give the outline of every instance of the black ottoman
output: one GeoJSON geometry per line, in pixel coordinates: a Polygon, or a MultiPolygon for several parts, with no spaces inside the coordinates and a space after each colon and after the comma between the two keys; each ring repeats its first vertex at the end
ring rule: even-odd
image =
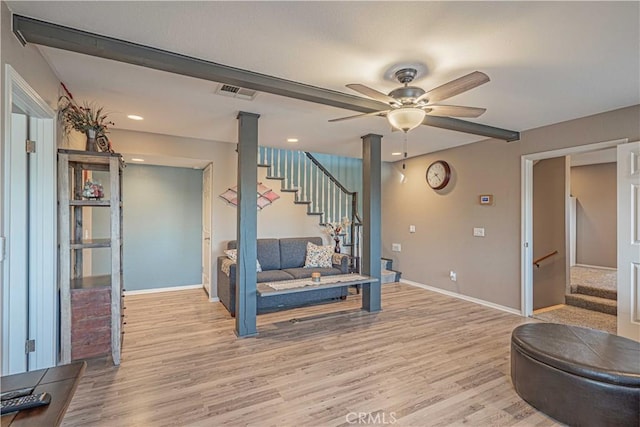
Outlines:
{"type": "Polygon", "coordinates": [[[516,391],[524,400],[539,410],[558,420],[571,426],[640,426],[640,343],[601,331],[567,325],[544,323],[532,323],[519,326],[513,330],[511,341],[511,378],[516,391]]]}

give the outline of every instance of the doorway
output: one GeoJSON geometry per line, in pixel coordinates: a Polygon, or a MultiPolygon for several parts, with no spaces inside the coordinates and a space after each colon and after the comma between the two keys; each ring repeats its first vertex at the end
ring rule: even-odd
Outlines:
{"type": "MultiPolygon", "coordinates": [[[[565,320],[569,323],[573,321],[584,322],[583,326],[593,327],[615,333],[620,331],[619,322],[616,326],[615,310],[616,302],[624,304],[629,301],[619,301],[614,289],[612,297],[599,294],[612,292],[601,289],[607,286],[574,286],[570,281],[571,277],[588,274],[591,279],[602,278],[602,272],[606,276],[611,275],[612,269],[617,267],[616,260],[616,246],[620,252],[620,245],[616,243],[615,219],[616,215],[616,198],[615,194],[616,180],[620,182],[620,167],[616,175],[615,161],[615,150],[618,145],[626,143],[628,140],[618,140],[523,156],[522,161],[522,242],[523,246],[522,259],[522,299],[523,315],[532,316],[534,309],[540,308],[535,296],[540,291],[534,288],[539,281],[535,276],[539,268],[546,263],[552,264],[557,257],[556,280],[560,285],[557,293],[564,294],[561,281],[566,285],[566,297],[567,303],[579,306],[573,311],[582,311],[574,314],[568,313],[572,307],[567,306],[567,309],[557,310],[559,306],[549,307],[549,314],[536,312],[538,317],[548,316],[555,312],[558,318],[551,321],[560,321],[565,320]],[[597,152],[602,156],[603,150],[613,146],[612,160],[599,162],[607,169],[610,183],[604,191],[609,191],[608,198],[609,204],[613,203],[609,210],[607,224],[601,224],[599,228],[593,221],[585,228],[583,223],[582,231],[582,247],[578,246],[578,251],[583,255],[578,259],[584,264],[589,260],[592,264],[582,265],[576,262],[576,237],[575,216],[562,214],[566,212],[576,213],[575,200],[568,197],[571,192],[581,193],[580,189],[569,187],[572,174],[571,159],[586,158],[585,154],[579,153],[597,152]],[[562,228],[562,237],[566,238],[565,242],[555,242],[561,249],[553,256],[545,256],[543,260],[537,258],[540,254],[539,250],[534,253],[534,239],[541,237],[534,230],[536,220],[534,216],[535,209],[534,164],[542,161],[550,163],[555,160],[562,167],[564,161],[565,185],[566,190],[564,200],[566,206],[560,206],[560,218],[565,218],[565,223],[556,228],[562,228]],[[597,304],[604,303],[605,307],[610,309],[607,315],[583,310],[580,303],[591,303],[590,298],[597,304]],[[595,244],[596,237],[602,238],[602,234],[606,234],[608,250],[598,252],[603,243],[595,244]],[[594,313],[592,319],[588,319],[585,313],[594,313]],[[572,304],[574,296],[580,304],[572,304]],[[591,295],[591,291],[598,292],[598,295],[591,295]],[[606,268],[594,269],[593,266],[606,268]],[[577,320],[571,316],[578,316],[577,320]],[[584,288],[585,292],[579,290],[584,288]],[[565,272],[561,271],[564,267],[565,272]]],[[[626,215],[618,210],[618,222],[628,222],[630,212],[620,221],[620,215],[626,215]]],[[[587,207],[589,200],[582,191],[583,208],[587,207]]],[[[602,201],[597,198],[589,202],[593,205],[602,201]]],[[[597,216],[592,209],[590,213],[590,220],[597,216]]],[[[621,202],[618,196],[618,207],[621,202]]],[[[594,187],[592,182],[588,187],[594,187]]],[[[590,173],[596,172],[591,168],[590,173]]],[[[555,250],[548,253],[553,254],[555,250]]],[[[594,197],[593,192],[590,197],[594,197]]]]}
{"type": "Polygon", "coordinates": [[[57,361],[57,288],[56,247],[57,243],[56,208],[56,158],[55,113],[8,63],[5,67],[4,102],[5,143],[2,152],[2,187],[3,193],[1,215],[3,252],[1,258],[2,270],[0,277],[2,293],[2,375],[55,366],[57,361]],[[34,151],[28,155],[27,140],[34,141],[34,151]]]}

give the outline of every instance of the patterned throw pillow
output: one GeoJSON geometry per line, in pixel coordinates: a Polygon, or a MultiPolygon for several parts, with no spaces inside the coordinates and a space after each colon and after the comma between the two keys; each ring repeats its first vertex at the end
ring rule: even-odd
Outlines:
{"type": "MultiPolygon", "coordinates": [[[[231,260],[234,262],[237,262],[237,249],[231,249],[229,250],[224,250],[225,255],[231,260]]],[[[260,264],[258,260],[256,260],[256,271],[258,272],[262,272],[262,269],[260,264]]]]}
{"type": "Polygon", "coordinates": [[[332,267],[332,256],[334,252],[333,246],[319,246],[312,243],[308,241],[307,247],[305,263],[304,268],[328,268],[332,267]]]}

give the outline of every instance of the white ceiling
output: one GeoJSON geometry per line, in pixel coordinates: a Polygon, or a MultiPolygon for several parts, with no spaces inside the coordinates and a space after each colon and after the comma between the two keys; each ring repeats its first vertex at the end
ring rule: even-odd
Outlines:
{"type": "MultiPolygon", "coordinates": [[[[489,75],[491,82],[453,98],[445,103],[488,108],[483,116],[469,121],[520,131],[640,103],[640,11],[638,2],[169,2],[56,2],[9,2],[9,8],[15,13],[291,80],[353,94],[344,84],[359,82],[386,92],[398,86],[390,75],[401,66],[414,65],[420,70],[414,84],[427,90],[478,69],[489,75]]],[[[384,160],[398,160],[389,153],[401,149],[403,136],[399,131],[392,133],[384,118],[371,117],[330,124],[326,120],[357,113],[260,92],[253,102],[215,95],[216,83],[44,47],[41,50],[61,80],[65,82],[76,98],[95,101],[110,111],[117,128],[229,142],[237,141],[236,113],[240,110],[259,113],[260,144],[353,156],[360,156],[360,136],[369,133],[383,134],[384,160]],[[127,113],[146,117],[141,123],[127,119],[127,113]],[[299,137],[299,144],[286,143],[287,137],[299,137]]],[[[423,126],[409,133],[409,156],[478,141],[483,137],[423,126]]]]}

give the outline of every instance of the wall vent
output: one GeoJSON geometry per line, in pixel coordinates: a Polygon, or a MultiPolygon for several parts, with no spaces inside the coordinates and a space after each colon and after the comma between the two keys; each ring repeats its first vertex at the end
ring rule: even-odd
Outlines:
{"type": "Polygon", "coordinates": [[[215,92],[220,95],[226,96],[233,97],[246,100],[252,100],[257,96],[257,91],[247,89],[231,85],[225,84],[219,84],[215,92]]]}

